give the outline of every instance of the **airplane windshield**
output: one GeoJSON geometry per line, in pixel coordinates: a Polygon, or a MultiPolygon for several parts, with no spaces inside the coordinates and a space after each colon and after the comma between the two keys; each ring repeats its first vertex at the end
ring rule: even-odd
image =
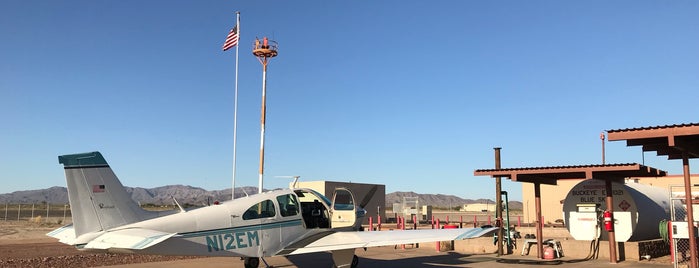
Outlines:
{"type": "Polygon", "coordinates": [[[330,207],[332,202],[326,197],[323,195],[319,193],[314,190],[310,189],[303,189],[302,191],[298,191],[297,189],[297,195],[301,198],[303,199],[304,196],[303,193],[310,193],[319,199],[326,204],[327,207],[330,207]]]}

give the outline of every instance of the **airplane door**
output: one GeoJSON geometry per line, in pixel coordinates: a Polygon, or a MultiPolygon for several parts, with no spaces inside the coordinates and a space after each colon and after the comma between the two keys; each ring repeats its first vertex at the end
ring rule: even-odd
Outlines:
{"type": "Polygon", "coordinates": [[[332,229],[348,227],[353,227],[356,220],[356,216],[357,206],[355,203],[354,198],[352,194],[348,189],[344,188],[337,188],[334,193],[332,201],[331,214],[331,225],[332,229]]]}

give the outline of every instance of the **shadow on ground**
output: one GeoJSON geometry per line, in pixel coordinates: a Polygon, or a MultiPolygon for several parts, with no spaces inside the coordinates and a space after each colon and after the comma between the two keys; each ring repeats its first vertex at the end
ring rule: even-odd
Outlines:
{"type": "MultiPolygon", "coordinates": [[[[449,252],[440,255],[420,256],[410,256],[403,253],[397,253],[396,258],[387,260],[385,259],[375,259],[370,256],[359,256],[359,267],[399,267],[403,268],[422,267],[442,267],[449,266],[468,267],[468,264],[486,262],[495,262],[497,258],[486,256],[463,254],[453,252],[449,252]]],[[[332,267],[332,258],[330,253],[315,253],[311,254],[305,254],[286,257],[292,263],[287,266],[308,267],[332,267]]],[[[277,267],[285,267],[286,266],[275,266],[277,267]]]]}

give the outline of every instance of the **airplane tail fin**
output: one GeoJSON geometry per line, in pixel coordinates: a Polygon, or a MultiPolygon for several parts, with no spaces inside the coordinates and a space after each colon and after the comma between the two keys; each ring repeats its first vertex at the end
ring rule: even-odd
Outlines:
{"type": "Polygon", "coordinates": [[[130,196],[103,157],[99,152],[91,152],[78,154],[64,155],[58,157],[59,163],[64,165],[70,204],[76,238],[87,233],[100,231],[152,218],[158,213],[143,210],[130,196]]]}

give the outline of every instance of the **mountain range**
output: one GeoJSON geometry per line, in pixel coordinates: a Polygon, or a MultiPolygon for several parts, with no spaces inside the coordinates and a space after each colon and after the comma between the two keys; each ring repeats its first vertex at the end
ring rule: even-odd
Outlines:
{"type": "MultiPolygon", "coordinates": [[[[173,203],[173,197],[179,203],[184,206],[202,206],[215,201],[221,201],[230,200],[231,193],[231,189],[215,190],[211,191],[196,187],[184,185],[170,185],[155,188],[125,187],[127,192],[130,193],[133,199],[142,204],[168,205],[173,203]]],[[[35,190],[17,191],[10,193],[0,194],[0,203],[23,203],[28,204],[35,203],[68,204],[68,198],[67,188],[55,186],[50,188],[35,190]]],[[[487,199],[464,199],[453,195],[431,194],[421,194],[413,192],[394,192],[386,194],[385,200],[387,207],[392,207],[392,203],[398,203],[402,201],[404,197],[413,197],[417,196],[420,204],[446,208],[460,206],[464,204],[483,203],[494,203],[494,201],[487,199]]],[[[257,193],[257,187],[236,187],[235,194],[236,198],[251,194],[257,193]]],[[[509,201],[510,209],[517,210],[522,208],[522,202],[516,201],[509,201]]]]}

